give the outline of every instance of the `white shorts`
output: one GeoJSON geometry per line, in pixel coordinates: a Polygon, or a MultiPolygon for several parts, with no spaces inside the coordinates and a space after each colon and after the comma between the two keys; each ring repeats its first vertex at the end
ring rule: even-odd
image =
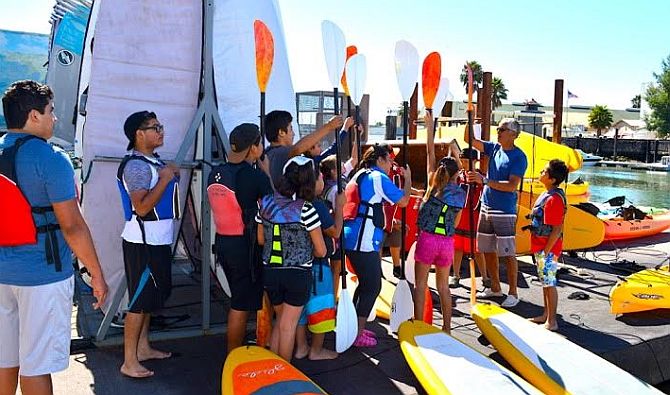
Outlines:
{"type": "Polygon", "coordinates": [[[0,368],[18,368],[20,376],[35,376],[53,373],[64,370],[68,367],[70,350],[72,302],[74,287],[74,277],[59,282],[38,286],[16,286],[0,284],[0,368]]]}

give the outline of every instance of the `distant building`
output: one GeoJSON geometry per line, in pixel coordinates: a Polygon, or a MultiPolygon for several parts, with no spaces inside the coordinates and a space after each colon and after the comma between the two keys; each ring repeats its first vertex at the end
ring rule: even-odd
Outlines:
{"type": "Polygon", "coordinates": [[[647,131],[646,124],[643,120],[635,119],[620,119],[612,125],[609,129],[603,136],[607,138],[614,138],[616,133],[618,132],[617,137],[623,139],[652,139],[656,138],[656,133],[648,130],[647,131]]]}

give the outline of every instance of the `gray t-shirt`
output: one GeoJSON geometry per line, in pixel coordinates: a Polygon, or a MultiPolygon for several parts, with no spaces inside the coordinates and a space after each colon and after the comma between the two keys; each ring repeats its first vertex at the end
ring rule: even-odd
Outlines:
{"type": "Polygon", "coordinates": [[[290,146],[271,146],[266,149],[266,155],[268,156],[271,179],[274,186],[276,186],[279,180],[282,176],[283,167],[289,159],[289,155],[292,147],[290,146]]]}
{"type": "Polygon", "coordinates": [[[139,190],[151,190],[151,182],[152,176],[151,167],[152,166],[142,160],[130,160],[125,166],[123,175],[125,184],[129,193],[139,190]]]}

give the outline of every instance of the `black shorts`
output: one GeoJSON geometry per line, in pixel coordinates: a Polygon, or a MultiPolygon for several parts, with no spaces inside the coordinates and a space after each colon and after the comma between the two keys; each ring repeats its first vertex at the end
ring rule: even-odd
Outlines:
{"type": "Polygon", "coordinates": [[[133,243],[123,240],[122,245],[129,300],[128,311],[132,313],[149,313],[161,309],[171,292],[172,284],[172,250],[170,245],[147,245],[139,243],[133,243]]]}
{"type": "Polygon", "coordinates": [[[311,269],[295,268],[266,268],[264,270],[264,280],[265,288],[272,304],[275,305],[286,303],[293,306],[304,306],[308,301],[312,287],[312,273],[311,269]]]}
{"type": "Polygon", "coordinates": [[[216,250],[217,264],[221,265],[223,269],[231,291],[231,308],[240,311],[255,311],[261,309],[262,305],[263,288],[262,273],[258,268],[259,262],[253,262],[250,247],[249,237],[243,236],[224,236],[216,235],[216,250]]]}

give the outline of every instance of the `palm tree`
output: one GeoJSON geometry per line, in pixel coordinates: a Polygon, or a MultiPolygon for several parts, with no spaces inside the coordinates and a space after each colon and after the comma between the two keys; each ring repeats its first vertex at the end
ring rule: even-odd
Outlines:
{"type": "MultiPolygon", "coordinates": [[[[473,60],[474,61],[466,61],[466,64],[469,65],[473,72],[474,86],[475,91],[482,84],[483,78],[483,71],[482,67],[478,62],[473,60]]],[[[468,83],[467,70],[465,66],[464,66],[460,76],[460,80],[465,88],[467,94],[468,85],[467,87],[468,83]]]]}
{"type": "Polygon", "coordinates": [[[501,78],[495,76],[492,81],[491,107],[492,111],[501,106],[502,104],[501,100],[509,98],[507,97],[508,90],[505,85],[501,78]]]}
{"type": "Polygon", "coordinates": [[[631,99],[632,108],[636,108],[638,109],[640,108],[641,100],[641,95],[637,94],[639,95],[634,96],[633,99],[631,99]]]}
{"type": "Polygon", "coordinates": [[[597,105],[593,107],[588,117],[589,126],[596,129],[597,133],[597,137],[601,137],[601,132],[603,129],[607,129],[612,125],[613,121],[613,116],[611,111],[605,106],[597,105]]]}

